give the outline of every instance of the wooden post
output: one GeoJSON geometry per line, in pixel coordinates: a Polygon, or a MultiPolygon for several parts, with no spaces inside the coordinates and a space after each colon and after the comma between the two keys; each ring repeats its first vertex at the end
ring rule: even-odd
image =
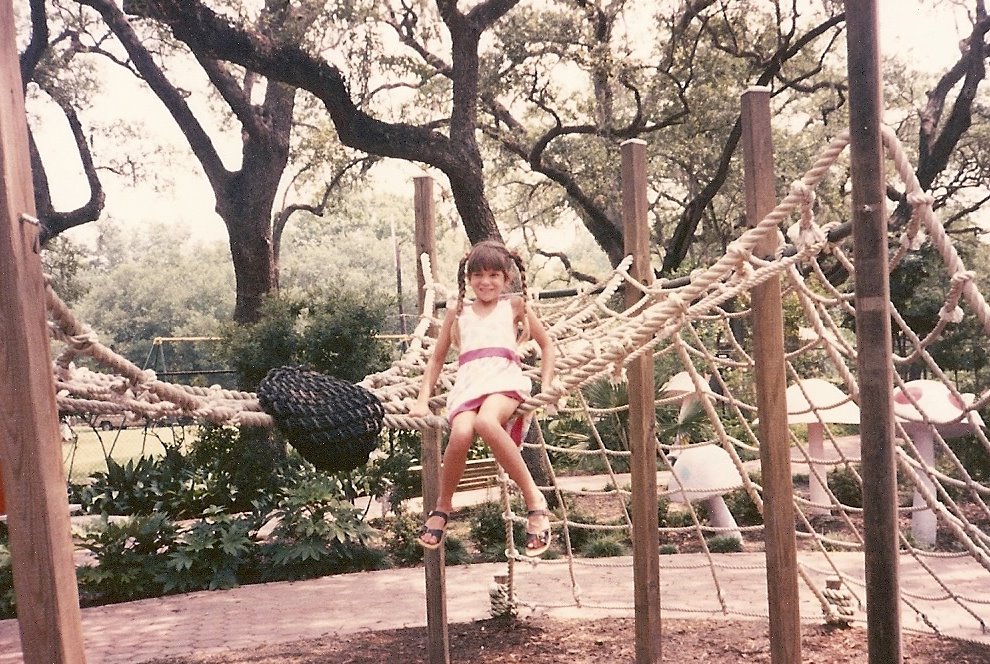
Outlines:
{"type": "Polygon", "coordinates": [[[45,298],[38,244],[39,229],[32,222],[35,215],[24,103],[15,37],[13,8],[10,0],[0,0],[0,340],[0,462],[5,492],[14,581],[23,657],[25,664],[81,663],[85,661],[63,465],[48,335],[45,317],[45,298]]]}
{"type": "Polygon", "coordinates": [[[859,387],[860,426],[863,486],[864,550],[867,608],[868,654],[869,664],[897,664],[902,661],[898,569],[898,535],[896,473],[892,400],[893,371],[891,341],[888,241],[883,147],[880,129],[882,99],[878,36],[878,13],[876,0],[846,1],[853,229],[855,269],[855,297],[859,387]]]}
{"type": "MultiPolygon", "coordinates": [[[[636,664],[650,664],[661,661],[661,633],[658,525],[657,502],[657,458],[654,367],[652,354],[647,353],[632,361],[627,367],[629,406],[629,435],[632,458],[631,472],[634,570],[635,637],[636,664]]],[[[622,215],[625,253],[634,256],[630,275],[641,283],[650,284],[653,280],[647,212],[645,159],[647,143],[637,138],[622,143],[622,215]]],[[[631,307],[642,295],[632,287],[626,289],[626,305],[631,307]]]]}
{"type": "MultiPolygon", "coordinates": [[[[801,635],[793,496],[793,482],[790,463],[790,443],[787,420],[786,387],[781,287],[779,277],[754,287],[752,291],[752,313],[755,377],[759,418],[761,468],[763,489],[766,557],[771,661],[775,664],[790,664],[801,661],[801,635]]],[[[770,122],[770,89],[763,87],[752,87],[742,94],[742,115],[746,211],[749,225],[754,226],[775,207],[774,162],[770,122]]],[[[764,258],[773,256],[780,244],[775,230],[769,234],[756,246],[755,253],[764,258]]]]}
{"type": "MultiPolygon", "coordinates": [[[[426,550],[424,556],[427,611],[428,646],[428,663],[433,664],[449,664],[449,635],[447,619],[444,546],[434,551],[426,550]]],[[[435,205],[433,194],[433,179],[428,176],[417,176],[414,180],[415,234],[419,312],[431,314],[435,312],[424,312],[426,278],[419,258],[424,252],[429,256],[432,278],[436,279],[435,205]]],[[[421,444],[422,488],[424,515],[434,508],[439,493],[441,458],[441,439],[440,432],[432,428],[423,431],[421,444]]]]}

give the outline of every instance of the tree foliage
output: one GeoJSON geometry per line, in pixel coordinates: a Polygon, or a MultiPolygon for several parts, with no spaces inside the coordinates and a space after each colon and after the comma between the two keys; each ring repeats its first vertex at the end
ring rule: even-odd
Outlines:
{"type": "MultiPolygon", "coordinates": [[[[633,138],[647,140],[650,209],[657,262],[665,274],[682,273],[718,254],[737,233],[744,214],[739,172],[739,92],[754,84],[771,88],[780,151],[805,151],[844,124],[847,83],[842,51],[845,19],[838,3],[827,0],[811,3],[685,0],[650,4],[575,0],[529,3],[518,0],[374,2],[363,0],[342,4],[261,2],[244,6],[198,0],[127,0],[121,10],[106,0],[77,0],[78,7],[96,8],[106,27],[88,26],[81,53],[101,51],[142,76],[172,111],[218,195],[218,208],[229,226],[238,287],[237,320],[250,320],[261,293],[276,287],[281,234],[289,215],[301,209],[324,214],[335,182],[383,157],[419,162],[441,172],[470,241],[519,229],[533,253],[562,254],[541,248],[535,226],[582,225],[614,265],[623,257],[619,166],[619,144],[633,138]],[[199,116],[182,120],[183,90],[172,80],[155,83],[183,58],[194,58],[242,134],[240,171],[226,169],[199,116]],[[292,164],[290,183],[301,199],[274,205],[273,175],[292,164]],[[320,155],[336,154],[332,168],[320,168],[320,155]],[[303,123],[295,113],[297,96],[308,110],[303,123]],[[111,47],[110,32],[126,51],[126,59],[111,47]],[[281,89],[283,105],[268,106],[281,89]]],[[[902,137],[914,143],[919,181],[936,195],[936,205],[951,210],[950,224],[971,214],[986,202],[981,87],[988,20],[982,0],[971,0],[972,29],[955,64],[923,90],[908,71],[891,77],[903,84],[890,98],[902,137]]],[[[24,58],[26,71],[40,71],[41,54],[71,40],[49,39],[36,19],[24,58]]],[[[901,222],[907,209],[903,188],[892,184],[887,190],[901,222]]],[[[836,205],[849,206],[841,176],[832,192],[836,205]]],[[[93,14],[74,12],[92,23],[93,14]]]]}
{"type": "Polygon", "coordinates": [[[324,291],[315,289],[304,295],[267,298],[262,305],[260,318],[256,323],[245,326],[228,326],[226,350],[230,365],[239,372],[243,389],[254,390],[270,369],[281,366],[301,365],[352,382],[358,382],[367,375],[384,368],[390,360],[390,346],[374,337],[380,330],[391,303],[386,299],[368,300],[360,293],[328,289],[324,291]]]}
{"type": "Polygon", "coordinates": [[[97,253],[87,273],[88,293],[78,302],[78,315],[100,335],[103,342],[139,366],[143,366],[156,337],[216,335],[223,322],[229,321],[233,294],[233,277],[227,252],[222,246],[207,247],[195,244],[166,226],[150,227],[141,235],[118,234],[111,223],[100,237],[97,253]]]}

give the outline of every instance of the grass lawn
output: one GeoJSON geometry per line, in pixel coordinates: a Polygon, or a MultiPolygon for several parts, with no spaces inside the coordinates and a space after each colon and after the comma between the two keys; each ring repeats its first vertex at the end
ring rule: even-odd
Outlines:
{"type": "Polygon", "coordinates": [[[159,456],[164,454],[164,444],[181,443],[191,431],[187,429],[166,427],[149,429],[135,428],[105,431],[96,431],[89,427],[77,426],[74,431],[78,436],[77,441],[64,443],[62,449],[64,466],[70,481],[81,481],[96,471],[107,471],[106,460],[107,455],[122,464],[142,456],[159,456]]]}

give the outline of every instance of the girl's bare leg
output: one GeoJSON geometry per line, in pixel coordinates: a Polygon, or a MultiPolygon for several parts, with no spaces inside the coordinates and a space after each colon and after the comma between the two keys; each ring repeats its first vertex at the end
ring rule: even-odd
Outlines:
{"type": "MultiPolygon", "coordinates": [[[[452,510],[452,497],[464,471],[467,455],[474,438],[474,423],[476,412],[466,411],[457,415],[451,425],[447,446],[443,456],[440,479],[440,488],[434,510],[450,514],[452,510]]],[[[426,528],[441,530],[445,527],[444,518],[437,516],[427,518],[426,528]]],[[[428,532],[420,537],[425,544],[434,544],[439,540],[428,532]]]]}
{"type": "MultiPolygon", "coordinates": [[[[522,457],[520,449],[505,430],[504,425],[518,407],[519,402],[506,396],[496,394],[488,397],[483,403],[474,422],[474,429],[478,434],[490,447],[495,458],[522,492],[528,510],[542,510],[546,508],[546,501],[532,477],[522,457]]],[[[528,532],[541,532],[549,527],[549,518],[545,515],[530,515],[528,532]]]]}

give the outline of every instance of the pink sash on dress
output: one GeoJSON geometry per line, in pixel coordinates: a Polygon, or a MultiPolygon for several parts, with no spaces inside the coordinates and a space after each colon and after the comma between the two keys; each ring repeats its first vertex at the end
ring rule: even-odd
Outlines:
{"type": "MultiPolygon", "coordinates": [[[[458,360],[459,364],[463,365],[471,361],[485,358],[498,357],[507,359],[521,366],[521,361],[519,355],[511,349],[500,347],[488,347],[467,351],[459,355],[458,360]]],[[[452,412],[448,414],[448,422],[452,423],[455,416],[463,412],[478,410],[486,398],[494,394],[501,394],[522,402],[527,397],[518,391],[496,391],[467,401],[461,404],[452,412]]],[[[524,416],[512,415],[503,426],[517,446],[521,446],[531,422],[531,413],[524,416]]]]}

